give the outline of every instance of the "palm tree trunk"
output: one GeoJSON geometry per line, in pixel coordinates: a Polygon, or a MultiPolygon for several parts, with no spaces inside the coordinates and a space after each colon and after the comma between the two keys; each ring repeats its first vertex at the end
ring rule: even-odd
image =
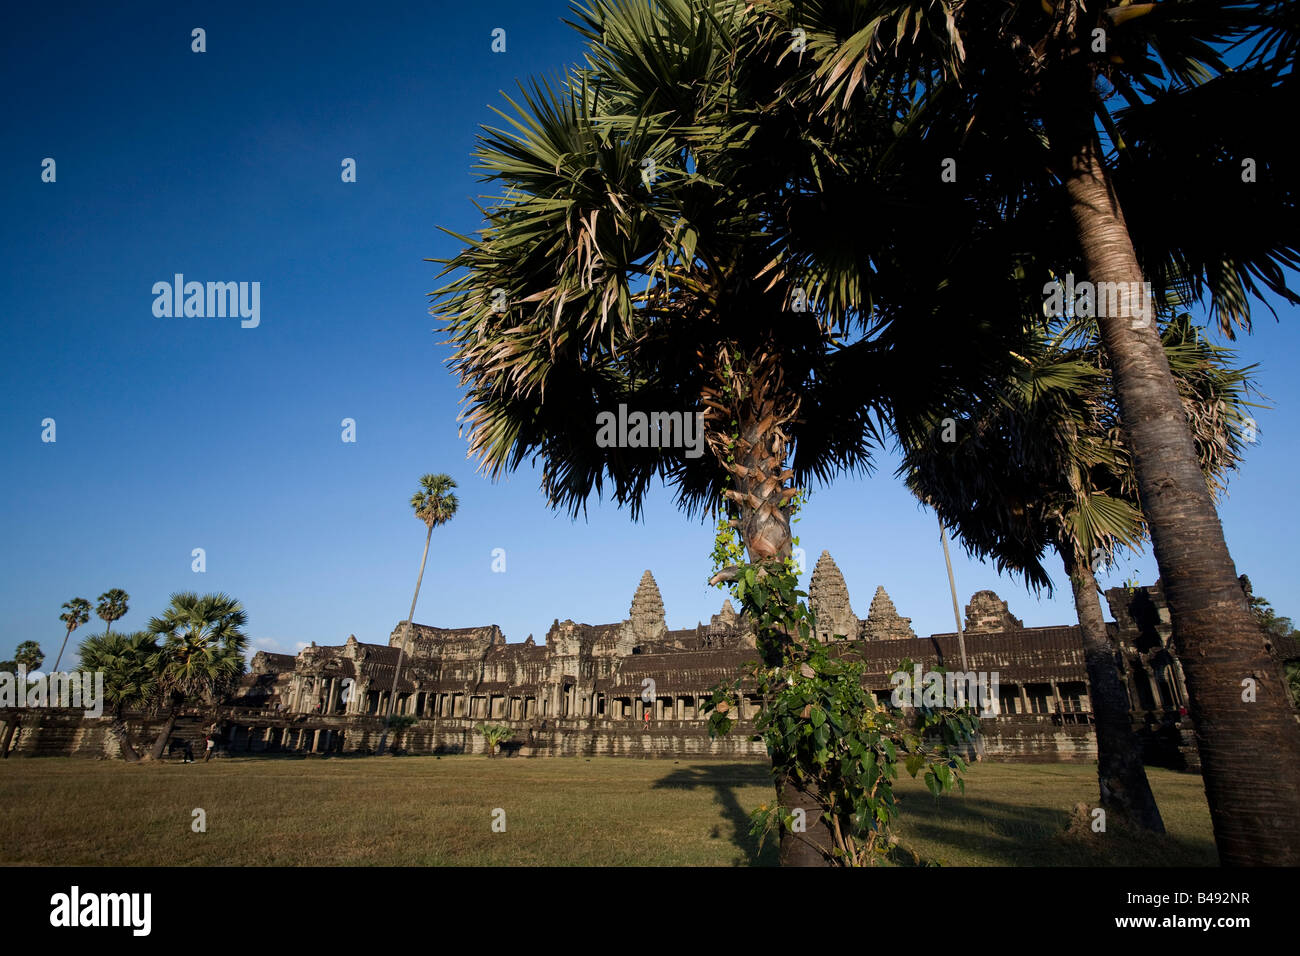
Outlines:
{"type": "MultiPolygon", "coordinates": [[[[408,640],[411,627],[426,564],[433,524],[429,524],[416,587],[410,611],[404,625],[402,640],[399,646],[399,656],[393,678],[388,705],[386,710],[390,716],[395,708],[398,679],[403,661],[405,647],[408,640]]],[[[379,756],[384,753],[388,730],[386,726],[381,733],[381,737],[377,749],[379,756]]]]}
{"type": "MultiPolygon", "coordinates": [[[[733,489],[725,493],[739,508],[739,532],[752,564],[784,560],[793,554],[789,502],[796,492],[785,484],[791,475],[786,468],[789,441],[780,426],[792,416],[783,413],[781,372],[774,359],[775,350],[751,361],[745,401],[726,415],[705,412],[706,423],[712,423],[709,444],[722,465],[732,475],[733,489]],[[730,443],[728,421],[734,413],[739,435],[733,447],[730,443]]],[[[815,783],[785,774],[775,781],[779,804],[804,822],[801,833],[781,827],[779,858],[782,866],[829,866],[834,842],[828,823],[824,820],[815,783]]],[[[780,647],[763,647],[761,640],[759,650],[767,663],[780,657],[780,647]]],[[[728,379],[719,371],[720,382],[728,379]]]]}
{"type": "Polygon", "coordinates": [[[946,531],[940,519],[941,539],[949,583],[958,637],[962,671],[969,671],[967,658],[963,624],[961,617],[950,555],[946,531]]]}
{"type": "MultiPolygon", "coordinates": [[[[950,588],[958,639],[962,671],[969,672],[968,661],[964,636],[964,627],[961,615],[945,526],[940,518],[941,539],[950,588]]],[[[978,722],[972,740],[976,760],[982,760],[985,754],[985,748],[978,722]]]]}
{"type": "Polygon", "coordinates": [[[125,723],[119,711],[115,713],[110,728],[110,733],[118,742],[123,758],[128,762],[134,763],[142,760],[141,756],[136,750],[133,743],[130,739],[125,723]]]}
{"type": "MultiPolygon", "coordinates": [[[[1300,735],[1277,665],[1268,652],[1262,630],[1253,620],[1197,457],[1184,411],[1153,321],[1136,320],[1122,313],[1098,318],[1122,413],[1125,438],[1133,454],[1141,505],[1148,520],[1155,554],[1172,617],[1173,638],[1184,670],[1220,860],[1224,865],[1295,865],[1300,863],[1300,735]]],[[[1093,128],[1092,80],[1089,75],[1072,90],[1058,91],[1048,126],[1089,280],[1095,283],[1142,283],[1143,276],[1093,128]]]]}
{"type": "Polygon", "coordinates": [[[0,738],[0,758],[7,759],[9,755],[11,743],[19,723],[20,718],[16,715],[12,715],[7,720],[4,729],[2,738],[0,738]]]}
{"type": "Polygon", "coordinates": [[[1132,728],[1130,703],[1116,665],[1116,649],[1109,638],[1094,576],[1088,562],[1078,559],[1070,545],[1059,545],[1058,550],[1072,585],[1077,614],[1082,634],[1098,751],[1098,773],[1101,807],[1124,813],[1145,829],[1164,834],[1165,829],[1144,768],[1140,741],[1132,728]]]}
{"type": "Polygon", "coordinates": [[[156,738],[149,754],[149,759],[154,760],[162,759],[165,749],[177,722],[177,710],[174,705],[170,710],[164,726],[156,738]]]}
{"type": "Polygon", "coordinates": [[[69,627],[67,631],[59,653],[56,658],[56,663],[53,669],[53,672],[58,672],[58,668],[67,643],[73,628],[69,627]]]}

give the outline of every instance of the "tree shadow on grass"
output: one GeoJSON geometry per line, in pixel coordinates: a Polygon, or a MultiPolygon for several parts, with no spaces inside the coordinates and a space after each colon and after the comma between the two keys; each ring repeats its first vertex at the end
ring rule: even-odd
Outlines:
{"type": "MultiPolygon", "coordinates": [[[[778,866],[778,844],[770,834],[760,850],[758,839],[750,835],[750,812],[753,808],[742,806],[735,792],[739,789],[757,786],[772,789],[770,768],[763,763],[683,764],[653,784],[652,789],[713,790],[713,803],[722,808],[731,825],[730,843],[742,853],[742,862],[751,866],[778,866]]],[[[717,826],[710,833],[701,835],[701,839],[718,839],[721,835],[717,826]]]]}
{"type": "Polygon", "coordinates": [[[1074,820],[1068,810],[1049,807],[1025,806],[976,796],[932,798],[924,795],[908,795],[900,801],[899,828],[904,841],[914,846],[923,842],[937,863],[952,865],[957,857],[974,858],[973,865],[1036,866],[1216,866],[1218,857],[1211,839],[1151,835],[1112,813],[1105,833],[1092,832],[1088,819],[1074,820]]]}

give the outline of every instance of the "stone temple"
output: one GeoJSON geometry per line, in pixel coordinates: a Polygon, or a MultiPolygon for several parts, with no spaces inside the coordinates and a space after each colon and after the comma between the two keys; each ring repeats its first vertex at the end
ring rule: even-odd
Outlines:
{"type": "MultiPolygon", "coordinates": [[[[509,724],[514,737],[501,748],[509,755],[621,755],[651,757],[767,757],[753,724],[759,705],[755,687],[744,685],[738,725],[726,737],[709,738],[704,707],[714,686],[740,676],[755,656],[754,635],[727,600],[709,622],[686,629],[669,629],[656,579],[646,570],[632,597],[627,620],[595,625],[555,620],[540,645],[531,638],[512,645],[496,625],[449,629],[413,623],[396,687],[395,711],[413,720],[390,735],[388,745],[406,753],[484,753],[485,743],[476,726],[484,722],[509,724]]],[[[405,627],[400,622],[384,644],[361,642],[354,635],[338,645],[310,645],[294,655],[258,652],[233,698],[217,712],[225,753],[370,753],[378,749],[405,627]]],[[[999,673],[994,715],[981,720],[985,758],[1045,761],[1089,760],[1097,755],[1082,641],[1077,624],[1026,628],[995,593],[981,590],[965,608],[964,635],[969,671],[999,673]]],[[[1151,763],[1186,768],[1198,766],[1182,671],[1170,641],[1170,616],[1158,586],[1106,591],[1113,622],[1107,625],[1120,650],[1133,721],[1151,763]]],[[[866,662],[872,692],[884,700],[893,691],[889,678],[904,658],[932,669],[962,670],[957,633],[917,636],[882,586],[876,589],[865,620],[856,617],[843,576],[828,553],[822,552],[809,583],[809,599],[818,615],[818,639],[866,662]]],[[[13,752],[110,756],[117,752],[106,718],[92,720],[52,711],[6,714],[19,723],[13,752]]],[[[1299,647],[1278,650],[1288,657],[1300,657],[1299,647]]],[[[138,714],[139,724],[157,721],[138,714]]]]}

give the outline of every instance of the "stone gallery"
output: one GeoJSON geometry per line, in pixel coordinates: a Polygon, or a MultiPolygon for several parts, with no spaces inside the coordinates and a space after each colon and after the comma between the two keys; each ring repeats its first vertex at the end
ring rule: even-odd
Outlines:
{"type": "MultiPolygon", "coordinates": [[[[353,635],[337,646],[312,644],[294,655],[258,652],[233,696],[216,710],[191,711],[178,724],[175,737],[197,742],[215,728],[223,753],[368,754],[380,749],[417,754],[486,753],[481,724],[505,724],[512,734],[500,749],[506,756],[766,757],[766,750],[753,725],[760,704],[754,685],[743,683],[738,722],[729,735],[710,738],[704,709],[714,686],[741,676],[756,657],[754,635],[727,600],[709,622],[689,629],[669,630],[661,594],[650,570],[636,587],[626,621],[594,625],[556,620],[540,645],[532,638],[511,644],[497,625],[451,629],[400,622],[384,645],[361,642],[353,635]],[[406,717],[385,734],[383,715],[392,712],[406,717]],[[393,678],[404,639],[401,672],[393,678]]],[[[1097,756],[1082,639],[1078,625],[1026,628],[993,591],[979,591],[965,608],[966,671],[998,674],[997,696],[981,725],[982,752],[987,759],[1050,761],[1090,760],[1097,756]]],[[[1181,668],[1170,641],[1170,616],[1158,586],[1106,591],[1135,730],[1142,736],[1148,762],[1183,769],[1199,767],[1181,668]]],[[[918,637],[882,587],[877,587],[865,619],[857,616],[842,574],[829,554],[823,551],[810,579],[809,600],[817,615],[818,639],[865,663],[872,693],[882,701],[892,695],[891,677],[905,659],[927,670],[963,671],[958,633],[918,637]]],[[[118,751],[109,716],[93,720],[76,711],[29,710],[7,714],[13,754],[115,756],[118,751]]],[[[160,723],[156,716],[123,715],[143,735],[160,723]]],[[[1300,656],[1300,648],[1278,648],[1287,657],[1300,656]]]]}
{"type": "MultiPolygon", "coordinates": [[[[476,727],[485,722],[509,725],[514,734],[502,750],[513,755],[766,756],[765,747],[752,728],[759,704],[753,685],[744,685],[738,724],[727,737],[709,738],[705,708],[713,686],[741,675],[754,654],[754,636],[727,600],[706,625],[670,631],[655,577],[646,570],[633,596],[626,621],[595,625],[556,620],[540,645],[531,638],[511,645],[496,625],[451,629],[415,624],[410,627],[394,702],[389,700],[405,628],[400,622],[385,645],[349,639],[340,645],[306,647],[295,656],[258,652],[232,704],[221,712],[229,752],[374,752],[383,734],[381,715],[394,711],[414,721],[390,734],[388,745],[412,753],[484,753],[486,745],[476,727]]],[[[983,751],[989,759],[1080,760],[1096,757],[1082,639],[1077,625],[1025,628],[995,593],[981,590],[966,607],[964,630],[968,671],[997,672],[1000,685],[993,716],[982,720],[983,751]]],[[[1108,625],[1121,651],[1134,724],[1152,761],[1184,768],[1197,765],[1181,669],[1170,643],[1170,618],[1159,588],[1112,588],[1106,595],[1114,622],[1108,625]]],[[[872,692],[881,700],[891,695],[890,677],[905,658],[927,668],[962,669],[957,633],[918,637],[882,587],[877,587],[865,619],[856,616],[843,575],[825,551],[812,573],[808,600],[817,613],[818,639],[866,662],[872,692]]]]}

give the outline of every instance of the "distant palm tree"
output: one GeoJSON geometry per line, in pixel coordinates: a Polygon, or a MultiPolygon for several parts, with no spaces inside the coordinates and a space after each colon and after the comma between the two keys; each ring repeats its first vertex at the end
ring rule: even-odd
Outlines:
{"type": "Polygon", "coordinates": [[[162,615],[149,621],[148,632],[163,639],[157,662],[158,705],[166,710],[167,720],[154,743],[150,757],[159,760],[175,727],[179,708],[189,700],[214,705],[224,693],[230,690],[243,672],[248,641],[243,629],[247,623],[247,613],[239,602],[224,593],[198,595],[192,591],[172,594],[170,605],[162,615]]]}
{"type": "MultiPolygon", "coordinates": [[[[433,529],[450,521],[457,511],[459,501],[453,491],[457,486],[456,482],[447,474],[426,474],[420,478],[420,490],[411,496],[410,504],[417,518],[423,521],[427,527],[426,540],[416,587],[410,611],[404,625],[404,629],[386,711],[391,715],[395,709],[398,680],[426,564],[433,529]]],[[[384,751],[388,732],[386,726],[377,749],[381,755],[384,751]]]]}
{"type": "Polygon", "coordinates": [[[96,614],[108,623],[104,634],[108,634],[111,629],[111,624],[125,615],[129,609],[128,605],[129,595],[123,589],[112,589],[99,596],[96,614]]]}
{"type": "Polygon", "coordinates": [[[56,673],[69,637],[73,631],[88,621],[91,606],[86,599],[75,598],[63,605],[65,613],[60,615],[60,620],[66,624],[67,631],[54,667],[56,673]]]}
{"type": "Polygon", "coordinates": [[[37,642],[31,641],[24,641],[18,645],[15,651],[14,663],[23,665],[29,672],[37,670],[44,661],[45,656],[37,642]]]}
{"type": "Polygon", "coordinates": [[[129,762],[138,762],[141,758],[127,730],[122,713],[128,709],[142,710],[156,700],[158,689],[158,666],[160,662],[160,652],[156,636],[146,631],[140,631],[133,634],[112,634],[94,635],[83,641],[80,648],[81,670],[87,673],[102,672],[104,683],[103,697],[112,707],[113,720],[110,731],[118,739],[124,758],[129,762]]]}
{"type": "Polygon", "coordinates": [[[492,758],[499,750],[501,744],[510,740],[513,735],[512,729],[505,725],[496,725],[480,722],[474,729],[485,738],[487,755],[492,758]]]}

